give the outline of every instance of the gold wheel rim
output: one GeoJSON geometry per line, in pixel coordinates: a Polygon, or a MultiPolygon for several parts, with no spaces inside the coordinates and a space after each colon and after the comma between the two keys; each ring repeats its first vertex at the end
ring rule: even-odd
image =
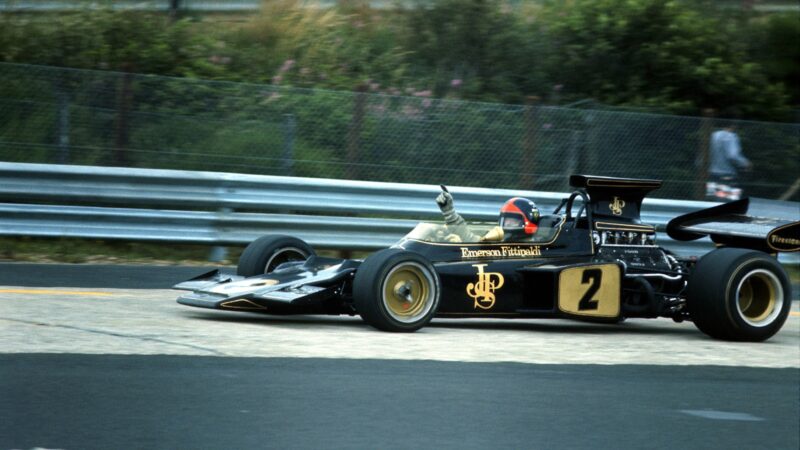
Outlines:
{"type": "Polygon", "coordinates": [[[413,322],[426,315],[432,307],[434,295],[433,279],[428,269],[418,263],[409,262],[396,265],[387,275],[382,287],[382,299],[389,315],[401,322],[408,323],[413,322]]]}
{"type": "Polygon", "coordinates": [[[783,290],[780,282],[773,273],[759,268],[750,272],[743,277],[737,288],[737,308],[743,320],[753,326],[759,327],[769,325],[778,317],[783,306],[783,290]]]}

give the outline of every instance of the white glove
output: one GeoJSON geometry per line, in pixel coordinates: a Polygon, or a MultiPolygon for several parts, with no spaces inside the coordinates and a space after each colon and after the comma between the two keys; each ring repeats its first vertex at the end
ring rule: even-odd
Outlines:
{"type": "Polygon", "coordinates": [[[446,223],[449,224],[463,223],[463,219],[455,212],[454,203],[452,195],[448,192],[444,186],[442,186],[442,192],[437,196],[436,201],[444,217],[446,223]]]}
{"type": "Polygon", "coordinates": [[[442,212],[445,212],[445,210],[453,209],[454,207],[453,198],[451,194],[446,191],[442,191],[436,198],[435,200],[442,212]]]}

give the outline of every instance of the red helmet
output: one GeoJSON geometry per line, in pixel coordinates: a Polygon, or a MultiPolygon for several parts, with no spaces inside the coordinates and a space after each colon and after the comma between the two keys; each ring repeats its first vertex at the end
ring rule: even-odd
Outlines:
{"type": "Polygon", "coordinates": [[[506,201],[501,208],[499,222],[501,227],[505,233],[531,235],[537,232],[540,215],[539,211],[534,202],[525,198],[515,197],[506,201]]]}

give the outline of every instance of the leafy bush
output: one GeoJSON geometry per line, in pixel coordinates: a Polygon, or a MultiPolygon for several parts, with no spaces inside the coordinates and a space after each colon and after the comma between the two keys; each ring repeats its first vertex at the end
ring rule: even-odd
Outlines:
{"type": "Polygon", "coordinates": [[[661,106],[676,114],[697,114],[705,108],[713,108],[723,115],[774,118],[786,117],[787,112],[783,87],[769,83],[761,66],[746,57],[745,47],[728,21],[702,12],[686,2],[670,0],[572,0],[547,3],[543,19],[548,25],[555,50],[548,65],[551,79],[563,80],[565,94],[574,99],[590,97],[607,104],[638,106],[661,106]]]}
{"type": "Polygon", "coordinates": [[[296,0],[280,0],[265,3],[260,14],[240,27],[224,30],[217,34],[218,47],[228,62],[230,72],[236,79],[285,85],[342,89],[353,89],[359,85],[373,83],[379,86],[391,86],[403,77],[406,63],[404,59],[406,52],[398,47],[395,36],[397,32],[390,13],[381,14],[366,7],[353,5],[342,8],[320,9],[305,6],[303,2],[296,0]]]}
{"type": "Polygon", "coordinates": [[[800,18],[797,13],[783,13],[764,16],[752,21],[748,30],[748,37],[749,51],[752,59],[760,64],[771,81],[775,83],[781,83],[789,93],[791,105],[800,106],[800,62],[800,18]]]}

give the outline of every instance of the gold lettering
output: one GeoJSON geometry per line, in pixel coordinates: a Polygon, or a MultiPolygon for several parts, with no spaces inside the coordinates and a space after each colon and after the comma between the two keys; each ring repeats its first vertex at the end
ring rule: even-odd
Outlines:
{"type": "Polygon", "coordinates": [[[501,249],[504,257],[530,257],[541,256],[541,249],[539,245],[531,247],[509,246],[503,246],[501,249]]]}
{"type": "Polygon", "coordinates": [[[492,249],[479,249],[475,250],[464,247],[461,247],[462,259],[470,259],[489,258],[493,257],[500,258],[503,256],[500,250],[492,249]]]}
{"type": "Polygon", "coordinates": [[[474,308],[488,310],[494,306],[496,298],[494,292],[502,287],[504,283],[504,276],[500,273],[486,273],[482,270],[489,264],[477,264],[472,266],[477,268],[478,281],[475,283],[468,283],[466,290],[467,294],[474,300],[474,308]]]}
{"type": "Polygon", "coordinates": [[[621,215],[626,204],[624,200],[619,199],[619,197],[615,196],[613,198],[613,202],[608,205],[610,209],[614,215],[621,215]]]}
{"type": "Polygon", "coordinates": [[[800,245],[800,239],[788,238],[781,237],[776,235],[772,235],[770,240],[774,243],[785,244],[796,245],[800,245]]]}
{"type": "Polygon", "coordinates": [[[520,246],[503,246],[499,249],[472,249],[465,247],[460,247],[462,259],[498,258],[521,258],[541,256],[541,247],[537,245],[535,246],[526,247],[520,246]]]}

